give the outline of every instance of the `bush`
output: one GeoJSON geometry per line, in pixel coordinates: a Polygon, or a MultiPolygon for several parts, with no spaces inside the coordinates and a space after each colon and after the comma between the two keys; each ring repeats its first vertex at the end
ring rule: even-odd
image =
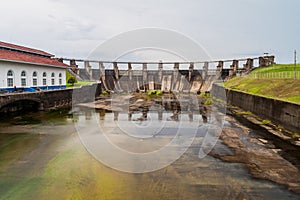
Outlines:
{"type": "Polygon", "coordinates": [[[163,94],[163,91],[161,90],[157,90],[156,93],[157,96],[159,96],[163,94]]]}
{"type": "Polygon", "coordinates": [[[109,95],[109,92],[105,90],[104,90],[100,93],[103,95],[109,95]]]}
{"type": "Polygon", "coordinates": [[[151,90],[149,91],[148,91],[147,95],[150,96],[151,96],[157,93],[156,92],[155,90],[151,90]]]}
{"type": "Polygon", "coordinates": [[[67,83],[72,85],[73,86],[75,85],[73,84],[77,81],[76,80],[74,76],[70,76],[67,81],[67,83]]]}
{"type": "Polygon", "coordinates": [[[211,96],[209,92],[204,92],[206,93],[200,93],[199,97],[202,98],[210,98],[211,96]]]}

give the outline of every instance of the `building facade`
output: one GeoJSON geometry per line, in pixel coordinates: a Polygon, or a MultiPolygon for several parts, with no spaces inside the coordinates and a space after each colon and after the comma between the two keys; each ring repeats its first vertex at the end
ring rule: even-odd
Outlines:
{"type": "Polygon", "coordinates": [[[55,56],[43,51],[22,46],[20,46],[3,42],[0,42],[0,90],[10,92],[18,91],[31,92],[39,90],[45,90],[62,89],[66,87],[66,70],[69,66],[53,58],[55,56]]]}

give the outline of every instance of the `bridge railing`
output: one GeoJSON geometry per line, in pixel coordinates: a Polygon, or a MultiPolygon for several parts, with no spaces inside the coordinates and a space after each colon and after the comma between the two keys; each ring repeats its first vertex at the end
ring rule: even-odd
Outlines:
{"type": "Polygon", "coordinates": [[[297,78],[295,79],[300,79],[300,73],[299,71],[295,72],[291,71],[286,71],[288,72],[278,72],[262,73],[255,73],[247,75],[246,77],[252,78],[263,79],[292,79],[297,78]]]}

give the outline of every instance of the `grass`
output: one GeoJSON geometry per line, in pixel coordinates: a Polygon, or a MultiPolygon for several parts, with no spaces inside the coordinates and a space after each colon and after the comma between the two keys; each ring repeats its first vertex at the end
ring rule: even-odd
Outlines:
{"type": "Polygon", "coordinates": [[[300,103],[300,79],[295,79],[297,80],[291,79],[257,79],[245,77],[236,77],[234,78],[229,80],[224,84],[226,88],[241,91],[252,94],[268,97],[281,100],[287,101],[295,103],[300,103]]]}
{"type": "Polygon", "coordinates": [[[94,83],[96,82],[88,81],[78,81],[73,84],[75,85],[67,83],[67,87],[79,87],[83,85],[89,85],[94,83]]]}
{"type": "Polygon", "coordinates": [[[257,68],[252,71],[249,76],[249,77],[260,78],[294,78],[296,74],[297,79],[298,78],[300,78],[300,64],[297,64],[296,67],[296,73],[294,72],[295,70],[294,64],[275,64],[268,67],[257,68]]]}
{"type": "MultiPolygon", "coordinates": [[[[257,68],[255,69],[251,72],[252,74],[259,73],[265,73],[282,72],[293,72],[294,70],[294,64],[275,64],[273,65],[272,65],[268,67],[257,68]]],[[[296,71],[300,71],[300,64],[297,64],[296,67],[296,71]]]]}
{"type": "Polygon", "coordinates": [[[79,87],[83,85],[89,85],[94,83],[96,82],[90,81],[80,81],[76,80],[74,84],[70,83],[68,83],[68,80],[73,77],[74,78],[76,78],[67,71],[66,72],[66,79],[67,85],[65,86],[70,87],[79,87]]]}

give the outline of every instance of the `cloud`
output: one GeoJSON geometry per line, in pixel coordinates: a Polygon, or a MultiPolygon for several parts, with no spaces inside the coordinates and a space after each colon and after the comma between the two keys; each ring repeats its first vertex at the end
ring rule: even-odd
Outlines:
{"type": "Polygon", "coordinates": [[[299,48],[300,27],[296,26],[300,1],[291,1],[269,0],[262,1],[256,0],[210,0],[196,0],[182,1],[176,0],[154,1],[125,0],[121,1],[115,0],[91,0],[87,1],[77,0],[29,0],[25,1],[11,0],[2,2],[0,16],[2,20],[0,35],[0,40],[4,40],[50,50],[54,53],[63,55],[84,57],[102,41],[124,32],[139,28],[150,27],[156,27],[174,30],[193,38],[207,49],[213,58],[233,57],[239,54],[266,51],[275,52],[280,61],[287,62],[291,59],[289,53],[293,48],[299,48]]]}

